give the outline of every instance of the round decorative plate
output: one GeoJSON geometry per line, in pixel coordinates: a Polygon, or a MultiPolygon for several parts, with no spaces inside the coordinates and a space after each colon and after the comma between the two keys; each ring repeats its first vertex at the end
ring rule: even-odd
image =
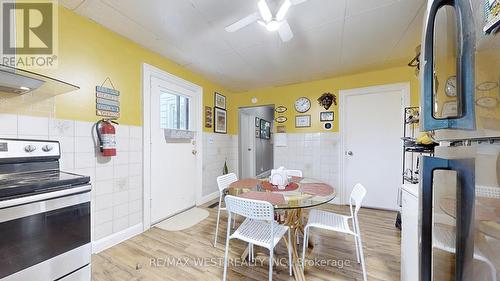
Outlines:
{"type": "Polygon", "coordinates": [[[280,116],[278,117],[274,120],[278,123],[283,123],[287,121],[287,117],[283,116],[280,116]]]}
{"type": "Polygon", "coordinates": [[[287,108],[284,106],[280,106],[276,107],[275,111],[278,113],[283,113],[287,111],[287,108]]]}
{"type": "Polygon", "coordinates": [[[491,97],[484,97],[477,99],[476,102],[477,105],[486,108],[493,108],[497,107],[499,102],[497,98],[491,97]]]}
{"type": "Polygon", "coordinates": [[[490,81],[486,81],[486,82],[481,83],[477,85],[476,89],[480,91],[488,91],[497,88],[499,86],[497,82],[490,81]]]}

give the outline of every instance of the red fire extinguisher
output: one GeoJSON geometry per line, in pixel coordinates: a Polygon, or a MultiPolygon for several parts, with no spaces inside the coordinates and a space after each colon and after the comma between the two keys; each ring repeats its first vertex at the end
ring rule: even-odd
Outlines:
{"type": "Polygon", "coordinates": [[[99,147],[102,154],[104,157],[116,156],[116,131],[113,125],[114,124],[118,125],[118,123],[114,121],[110,120],[102,119],[96,123],[96,131],[99,143],[99,147]]]}

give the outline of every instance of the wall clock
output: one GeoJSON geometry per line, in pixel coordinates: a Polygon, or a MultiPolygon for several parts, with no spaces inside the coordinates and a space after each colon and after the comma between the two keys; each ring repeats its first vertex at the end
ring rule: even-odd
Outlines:
{"type": "Polygon", "coordinates": [[[447,79],[446,83],[445,90],[446,95],[450,97],[454,97],[457,95],[457,91],[456,76],[451,76],[447,79]]]}
{"type": "Polygon", "coordinates": [[[301,97],[296,100],[294,105],[297,112],[301,113],[305,113],[306,112],[310,109],[311,105],[311,101],[307,98],[305,97],[301,97]]]}

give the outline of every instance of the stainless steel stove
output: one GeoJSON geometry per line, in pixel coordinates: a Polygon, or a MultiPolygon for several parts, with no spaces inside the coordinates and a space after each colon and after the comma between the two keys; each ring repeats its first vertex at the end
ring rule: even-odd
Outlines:
{"type": "Polygon", "coordinates": [[[90,222],[91,187],[90,177],[59,171],[60,147],[58,141],[43,141],[8,139],[0,139],[0,275],[0,280],[90,280],[91,235],[90,222]]]}

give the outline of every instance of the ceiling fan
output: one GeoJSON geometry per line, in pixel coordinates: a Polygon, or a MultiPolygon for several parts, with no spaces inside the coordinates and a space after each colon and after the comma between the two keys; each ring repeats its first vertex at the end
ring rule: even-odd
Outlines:
{"type": "Polygon", "coordinates": [[[267,0],[259,0],[258,5],[258,12],[253,13],[242,19],[226,27],[225,30],[228,32],[234,32],[255,22],[257,22],[261,25],[265,27],[269,32],[273,32],[278,31],[280,37],[283,42],[286,42],[292,39],[294,35],[293,34],[289,25],[285,17],[289,9],[293,5],[297,5],[307,1],[308,0],[283,0],[283,2],[279,8],[275,16],[274,17],[266,1],[267,0]]]}

